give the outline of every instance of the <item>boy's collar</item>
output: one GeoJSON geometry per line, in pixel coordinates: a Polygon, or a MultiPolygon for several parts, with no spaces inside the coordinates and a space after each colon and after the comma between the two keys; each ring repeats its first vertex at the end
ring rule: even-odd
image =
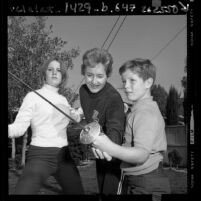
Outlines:
{"type": "Polygon", "coordinates": [[[132,111],[137,107],[142,104],[144,104],[148,102],[153,101],[153,96],[149,96],[151,97],[144,98],[140,100],[133,102],[133,105],[131,109],[132,111]]]}

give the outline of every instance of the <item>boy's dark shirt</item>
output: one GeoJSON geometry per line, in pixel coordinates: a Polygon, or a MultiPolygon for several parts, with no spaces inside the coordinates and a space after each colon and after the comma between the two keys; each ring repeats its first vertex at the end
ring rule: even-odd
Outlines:
{"type": "Polygon", "coordinates": [[[103,89],[97,93],[91,93],[86,84],[82,85],[80,89],[80,101],[82,109],[83,109],[85,118],[87,123],[93,122],[95,119],[98,120],[103,132],[114,142],[118,144],[122,144],[124,129],[125,123],[125,119],[124,106],[123,101],[120,95],[117,91],[111,84],[107,82],[103,89]]]}

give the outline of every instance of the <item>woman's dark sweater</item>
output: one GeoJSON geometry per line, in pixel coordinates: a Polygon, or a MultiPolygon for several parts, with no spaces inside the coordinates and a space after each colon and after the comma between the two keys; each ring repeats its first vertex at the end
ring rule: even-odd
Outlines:
{"type": "Polygon", "coordinates": [[[123,101],[120,95],[116,89],[109,83],[107,82],[103,89],[97,93],[91,93],[86,84],[82,85],[80,89],[80,100],[81,106],[84,112],[84,115],[86,119],[87,123],[89,123],[97,119],[99,123],[102,128],[102,131],[114,142],[121,145],[124,131],[125,119],[124,106],[123,101]]]}

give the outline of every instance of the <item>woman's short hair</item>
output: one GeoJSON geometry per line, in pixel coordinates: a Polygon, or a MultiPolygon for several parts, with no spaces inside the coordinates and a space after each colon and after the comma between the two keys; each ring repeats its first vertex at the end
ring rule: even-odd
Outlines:
{"type": "Polygon", "coordinates": [[[110,77],[112,73],[112,69],[113,59],[110,53],[106,50],[98,48],[94,48],[85,52],[82,59],[83,59],[83,64],[81,66],[81,74],[84,75],[85,75],[86,66],[87,67],[94,67],[98,64],[101,63],[105,68],[105,70],[107,77],[110,77]]]}
{"type": "Polygon", "coordinates": [[[129,69],[130,70],[137,74],[138,74],[138,76],[142,78],[144,81],[150,78],[154,79],[153,80],[153,84],[154,84],[156,77],[156,68],[151,62],[149,59],[144,59],[139,58],[131,60],[130,60],[124,63],[119,69],[119,74],[122,75],[125,71],[129,69]]]}
{"type": "Polygon", "coordinates": [[[57,61],[60,65],[60,69],[62,77],[61,84],[60,82],[59,88],[64,88],[66,84],[68,76],[67,71],[64,66],[64,64],[60,58],[58,57],[60,56],[52,56],[47,60],[45,61],[40,70],[40,73],[41,83],[45,83],[44,82],[46,78],[46,72],[50,63],[53,61],[57,61]]]}

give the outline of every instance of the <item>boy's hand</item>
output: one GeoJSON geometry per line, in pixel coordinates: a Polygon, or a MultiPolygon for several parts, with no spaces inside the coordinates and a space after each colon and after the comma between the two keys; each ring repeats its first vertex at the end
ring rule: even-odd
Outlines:
{"type": "Polygon", "coordinates": [[[102,134],[98,135],[93,143],[93,147],[100,149],[102,151],[106,151],[109,146],[110,146],[111,142],[111,141],[104,133],[100,133],[102,134]]]}

